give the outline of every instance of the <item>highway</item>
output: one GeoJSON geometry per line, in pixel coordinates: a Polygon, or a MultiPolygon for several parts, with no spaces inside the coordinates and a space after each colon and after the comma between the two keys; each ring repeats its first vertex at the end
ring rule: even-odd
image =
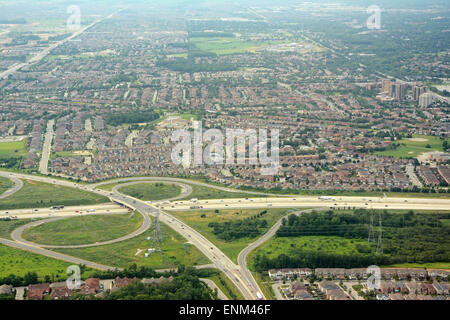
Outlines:
{"type": "MultiPolygon", "coordinates": [[[[8,178],[14,177],[18,179],[25,179],[64,186],[76,189],[83,190],[108,197],[112,201],[126,206],[141,213],[144,217],[149,214],[155,217],[159,211],[160,220],[182,235],[192,244],[200,250],[206,257],[210,259],[219,270],[223,271],[240,291],[246,300],[253,300],[257,299],[257,292],[259,292],[259,288],[254,286],[251,279],[247,279],[243,270],[237,265],[232,262],[229,258],[207,239],[198,232],[164,211],[146,202],[115,192],[111,192],[90,186],[83,185],[68,181],[39,176],[18,173],[0,172],[0,176],[8,178]]],[[[17,245],[21,245],[24,249],[38,253],[45,249],[37,247],[21,242],[13,242],[17,245]]],[[[149,180],[156,181],[168,181],[168,178],[154,179],[149,180]]],[[[115,182],[125,181],[120,179],[115,182]]],[[[179,179],[173,180],[169,181],[180,181],[179,179]]],[[[107,182],[112,184],[112,181],[107,182]]]]}
{"type": "MultiPolygon", "coordinates": [[[[250,253],[251,252],[273,237],[281,226],[283,219],[291,215],[300,215],[304,213],[310,212],[313,210],[308,210],[296,211],[289,214],[282,218],[273,225],[269,231],[268,231],[254,242],[250,244],[240,252],[238,258],[238,262],[240,267],[244,272],[247,278],[252,280],[254,286],[258,288],[258,286],[251,273],[247,266],[247,258],[250,253]]],[[[322,208],[320,210],[324,210],[327,208],[322,208]]]]}
{"type": "Polygon", "coordinates": [[[7,70],[0,73],[0,79],[4,79],[23,68],[31,65],[38,62],[48,55],[53,50],[59,46],[79,36],[83,33],[97,24],[107,19],[111,18],[116,14],[125,9],[122,9],[117,11],[106,17],[104,17],[81,29],[70,36],[62,40],[55,43],[36,54],[29,60],[23,63],[16,64],[12,66],[7,70]]]}
{"type": "MultiPolygon", "coordinates": [[[[156,203],[145,202],[123,194],[119,192],[121,185],[112,192],[99,189],[96,186],[126,181],[176,182],[190,184],[202,185],[230,192],[242,192],[241,190],[207,185],[200,182],[175,178],[127,178],[108,181],[93,185],[83,185],[68,181],[39,176],[5,172],[0,172],[0,176],[8,178],[25,179],[60,185],[90,192],[108,197],[113,202],[119,203],[139,212],[144,216],[149,215],[156,216],[159,212],[160,220],[182,235],[192,244],[196,247],[220,270],[229,278],[247,300],[259,299],[257,293],[262,294],[259,288],[245,264],[245,259],[248,253],[256,247],[260,242],[271,237],[276,230],[276,225],[263,238],[241,252],[239,264],[234,263],[218,248],[198,232],[169,214],[170,210],[189,210],[193,203],[189,201],[169,201],[169,205],[164,204],[167,200],[156,203]]],[[[329,197],[325,198],[313,197],[276,196],[269,198],[204,200],[196,202],[195,206],[203,206],[203,210],[219,208],[223,209],[242,208],[302,208],[342,208],[407,209],[450,210],[450,199],[383,198],[377,197],[329,197]]],[[[19,246],[23,249],[46,255],[54,253],[39,247],[17,242],[5,240],[7,243],[19,246]]],[[[60,256],[56,258],[67,261],[68,257],[60,256]]],[[[75,263],[81,263],[92,266],[84,261],[75,263]]],[[[258,192],[252,194],[267,194],[258,192]]],[[[189,190],[185,190],[187,195],[189,190]]],[[[69,257],[73,260],[77,258],[69,257]]]]}
{"type": "Polygon", "coordinates": [[[0,219],[4,218],[23,219],[39,219],[55,217],[71,217],[88,215],[99,214],[125,214],[129,212],[129,209],[123,207],[117,204],[111,203],[106,204],[86,206],[74,206],[66,207],[63,209],[39,208],[17,209],[0,211],[0,219]]]}
{"type": "Polygon", "coordinates": [[[320,208],[325,207],[337,209],[351,209],[355,208],[376,209],[409,210],[450,210],[450,199],[418,198],[395,198],[373,197],[332,197],[326,201],[318,197],[306,196],[297,196],[299,197],[269,198],[224,199],[214,200],[201,200],[194,203],[190,201],[181,201],[166,203],[158,202],[153,204],[161,209],[169,211],[179,211],[192,210],[191,207],[194,206],[198,208],[197,210],[234,209],[271,208],[320,208]]]}

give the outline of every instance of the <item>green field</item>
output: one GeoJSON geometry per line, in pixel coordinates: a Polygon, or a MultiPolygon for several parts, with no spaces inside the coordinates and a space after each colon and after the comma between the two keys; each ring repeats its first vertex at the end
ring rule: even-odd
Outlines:
{"type": "MultiPolygon", "coordinates": [[[[259,198],[266,197],[263,195],[255,195],[244,192],[246,191],[238,192],[229,192],[215,189],[210,187],[191,184],[187,181],[182,182],[191,186],[193,190],[192,194],[184,198],[184,200],[195,198],[202,200],[215,199],[245,198],[253,198],[257,197],[259,198]]],[[[131,181],[122,181],[122,182],[107,184],[99,186],[98,188],[104,190],[111,191],[116,186],[130,182],[131,181]]],[[[139,186],[136,188],[129,188],[131,189],[135,189],[139,192],[150,184],[155,182],[142,182],[141,184],[137,184],[132,186],[139,186]]],[[[128,187],[124,187],[119,189],[124,194],[128,187]]],[[[170,182],[163,183],[170,185],[170,182]]],[[[166,199],[170,197],[165,196],[166,199]]]]}
{"type": "Polygon", "coordinates": [[[26,155],[27,153],[27,140],[26,138],[20,141],[8,142],[4,142],[0,143],[0,158],[8,158],[21,157],[26,155]]]}
{"type": "Polygon", "coordinates": [[[153,201],[166,199],[173,198],[177,196],[181,193],[181,189],[178,185],[167,183],[156,183],[141,183],[122,187],[118,190],[122,193],[136,198],[145,201],[153,201]]]}
{"type": "Polygon", "coordinates": [[[437,262],[433,263],[425,263],[421,264],[417,263],[413,263],[395,264],[388,267],[403,268],[417,268],[436,269],[443,269],[450,270],[450,262],[437,262]]]}
{"type": "Polygon", "coordinates": [[[57,281],[60,279],[65,279],[67,267],[72,264],[40,255],[35,254],[3,245],[0,244],[0,277],[5,277],[11,274],[19,276],[23,276],[28,272],[35,272],[39,275],[41,279],[46,275],[54,275],[57,281]]]}
{"type": "Polygon", "coordinates": [[[300,237],[275,237],[271,239],[250,254],[249,261],[253,260],[252,258],[257,254],[264,254],[271,258],[277,257],[281,254],[289,254],[289,250],[301,248],[304,251],[310,251],[327,253],[344,254],[349,255],[354,254],[358,254],[356,247],[357,244],[363,245],[367,245],[367,240],[359,239],[348,239],[336,236],[304,236],[300,237]]]}
{"type": "Polygon", "coordinates": [[[203,186],[197,185],[190,185],[193,189],[192,194],[185,198],[185,200],[194,198],[202,200],[215,199],[221,199],[242,198],[248,198],[263,197],[265,196],[249,194],[244,192],[229,192],[203,186]]]}
{"type": "Polygon", "coordinates": [[[153,253],[147,258],[143,255],[148,249],[153,247],[153,242],[146,237],[152,237],[152,231],[150,230],[143,234],[132,239],[109,245],[97,247],[77,249],[57,249],[56,251],[70,255],[110,266],[122,268],[126,268],[135,263],[139,266],[144,266],[156,269],[174,268],[181,264],[188,266],[201,265],[211,263],[200,251],[190,244],[188,244],[186,239],[165,225],[161,223],[161,230],[163,237],[162,249],[163,251],[162,255],[158,253],[153,253]]]}
{"type": "Polygon", "coordinates": [[[21,220],[0,220],[0,238],[9,239],[11,239],[10,235],[13,231],[19,227],[28,223],[31,222],[31,219],[23,219],[21,220]]]}
{"type": "Polygon", "coordinates": [[[61,186],[28,180],[24,180],[24,185],[21,190],[4,199],[0,200],[0,210],[30,208],[36,208],[49,207],[55,205],[64,205],[68,206],[81,205],[86,205],[108,203],[109,199],[92,193],[61,186]]]}
{"type": "Polygon", "coordinates": [[[120,215],[94,215],[69,218],[47,223],[25,230],[22,236],[26,240],[40,244],[53,245],[76,245],[89,244],[116,239],[131,233],[139,228],[142,224],[143,219],[141,214],[135,213],[120,215]]]}
{"type": "Polygon", "coordinates": [[[0,177],[0,195],[2,194],[6,191],[12,187],[13,187],[14,183],[10,180],[6,178],[2,177],[0,177]]]}
{"type": "Polygon", "coordinates": [[[249,52],[254,52],[268,47],[272,45],[282,43],[282,41],[264,41],[244,40],[239,38],[231,37],[190,37],[189,40],[189,44],[199,51],[205,52],[214,53],[218,55],[225,55],[249,52]]]}
{"type": "MultiPolygon", "coordinates": [[[[245,209],[243,210],[220,210],[219,213],[215,213],[214,210],[196,211],[187,211],[171,212],[171,214],[184,222],[202,234],[219,248],[231,259],[236,262],[239,254],[246,246],[256,240],[258,238],[251,238],[247,237],[228,242],[219,238],[213,233],[213,229],[207,226],[211,222],[223,222],[235,220],[241,220],[256,215],[265,209],[245,209]]],[[[273,224],[287,214],[287,209],[268,209],[266,214],[263,219],[267,220],[268,226],[264,232],[268,230],[273,224]]]]}
{"type": "MultiPolygon", "coordinates": [[[[397,158],[414,158],[424,153],[436,151],[443,151],[442,140],[438,137],[434,136],[418,135],[413,135],[413,139],[403,139],[394,142],[397,144],[402,144],[396,149],[388,150],[375,153],[383,156],[391,156],[397,158]],[[429,144],[430,148],[425,147],[429,144]],[[417,141],[411,140],[416,139],[417,141]]],[[[450,142],[450,138],[446,140],[450,142]]]]}

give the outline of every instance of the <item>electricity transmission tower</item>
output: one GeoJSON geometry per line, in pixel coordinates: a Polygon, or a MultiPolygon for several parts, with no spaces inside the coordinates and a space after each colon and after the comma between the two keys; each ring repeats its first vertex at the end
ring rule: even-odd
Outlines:
{"type": "Polygon", "coordinates": [[[371,211],[370,221],[369,232],[368,238],[368,242],[375,242],[374,227],[374,213],[375,212],[371,211]]]}
{"type": "Polygon", "coordinates": [[[162,253],[162,233],[160,228],[160,224],[159,215],[160,215],[159,211],[156,213],[155,220],[152,227],[153,235],[152,241],[153,243],[153,248],[157,251],[161,253],[162,253]]]}
{"type": "Polygon", "coordinates": [[[379,231],[378,236],[377,251],[376,249],[377,254],[381,254],[383,253],[382,242],[382,220],[381,213],[379,213],[379,231]]]}

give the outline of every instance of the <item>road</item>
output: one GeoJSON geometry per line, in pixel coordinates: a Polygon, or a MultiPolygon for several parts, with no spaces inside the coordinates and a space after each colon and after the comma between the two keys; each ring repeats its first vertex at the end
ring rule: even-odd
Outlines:
{"type": "Polygon", "coordinates": [[[165,182],[177,182],[206,187],[217,190],[222,191],[234,193],[245,193],[253,195],[259,195],[263,196],[270,195],[274,196],[285,197],[285,195],[275,195],[267,193],[241,190],[213,185],[193,180],[177,178],[163,177],[129,177],[127,178],[122,178],[105,181],[91,185],[91,187],[96,188],[100,186],[110,184],[126,181],[142,181],[165,182]]]}
{"type": "MultiPolygon", "coordinates": [[[[180,187],[181,191],[179,195],[175,197],[168,199],[163,200],[163,202],[172,201],[174,201],[188,197],[193,191],[192,187],[186,184],[178,182],[169,182],[176,185],[180,187]]],[[[138,184],[149,183],[155,183],[155,181],[133,181],[135,182],[122,183],[118,185],[113,187],[112,190],[113,193],[119,193],[119,190],[124,187],[138,184]]]]}
{"type": "Polygon", "coordinates": [[[55,210],[50,208],[34,208],[20,209],[8,210],[0,211],[0,218],[9,218],[14,217],[14,219],[39,219],[53,217],[71,217],[84,215],[101,214],[124,214],[129,212],[129,210],[117,204],[109,203],[105,204],[86,206],[74,206],[66,207],[62,209],[55,210]]]}
{"type": "MultiPolygon", "coordinates": [[[[206,186],[221,190],[233,192],[242,192],[242,191],[223,187],[211,186],[200,182],[175,178],[129,178],[112,180],[93,185],[83,185],[68,181],[39,176],[16,173],[0,172],[0,176],[8,178],[26,179],[64,186],[81,190],[85,190],[100,195],[109,197],[111,201],[121,204],[138,211],[142,214],[159,215],[161,221],[182,235],[192,244],[196,247],[221,271],[229,278],[247,300],[254,300],[258,298],[256,293],[261,292],[259,288],[245,266],[245,256],[243,265],[236,265],[218,248],[198,232],[174,217],[154,203],[148,203],[122,194],[117,191],[113,192],[97,189],[96,186],[125,181],[142,181],[175,182],[206,186]]],[[[332,198],[328,201],[320,200],[316,197],[302,197],[282,196],[277,198],[241,199],[228,199],[200,201],[202,205],[209,205],[213,207],[230,208],[234,206],[241,208],[248,207],[285,207],[289,208],[298,207],[318,208],[329,207],[353,207],[403,209],[419,209],[450,210],[450,200],[446,199],[383,198],[373,197],[338,197],[332,198]]],[[[24,250],[32,250],[29,246],[9,240],[10,245],[16,246],[20,245],[24,250]]],[[[57,253],[40,248],[34,248],[45,255],[57,253]]],[[[186,200],[180,207],[189,205],[186,200]]],[[[68,261],[64,255],[59,259],[68,261]]],[[[259,192],[253,192],[253,194],[268,194],[259,192]]],[[[82,263],[90,265],[84,261],[74,263],[82,263]]],[[[173,201],[170,206],[176,206],[173,201]]],[[[70,256],[71,259],[81,260],[70,256]]]]}
{"type": "Polygon", "coordinates": [[[42,174],[47,175],[48,173],[48,164],[50,157],[51,153],[51,149],[54,133],[54,127],[55,121],[56,120],[52,119],[47,123],[47,127],[43,145],[41,158],[39,168],[39,172],[42,174]]]}
{"type": "Polygon", "coordinates": [[[423,187],[423,184],[422,184],[414,171],[414,166],[412,165],[406,165],[406,174],[409,176],[410,180],[414,186],[418,186],[416,187],[421,188],[423,187]]]}
{"type": "MultiPolygon", "coordinates": [[[[140,235],[149,229],[151,225],[151,221],[147,214],[143,214],[144,219],[142,225],[138,229],[127,235],[114,239],[106,241],[89,244],[75,245],[51,245],[39,244],[28,241],[22,238],[22,234],[25,230],[41,225],[45,223],[54,222],[59,220],[66,219],[66,217],[57,217],[49,219],[31,222],[20,227],[14,230],[11,234],[11,238],[18,243],[21,243],[30,246],[38,246],[42,248],[55,249],[70,249],[87,248],[108,245],[124,241],[131,239],[140,235]]],[[[112,213],[96,213],[95,216],[102,215],[109,215],[112,213]]]]}
{"type": "MultiPolygon", "coordinates": [[[[149,214],[153,216],[159,215],[161,221],[182,235],[192,244],[196,247],[221,271],[229,278],[247,300],[253,300],[257,299],[257,292],[259,292],[259,288],[254,286],[252,279],[246,278],[244,271],[237,265],[232,262],[223,252],[207,239],[198,232],[164,211],[144,201],[116,192],[111,192],[90,186],[83,185],[68,181],[39,176],[16,173],[0,172],[0,175],[8,178],[13,177],[20,179],[25,179],[58,185],[91,192],[100,195],[109,197],[111,201],[124,205],[145,215],[149,214]]],[[[24,243],[20,243],[9,241],[16,245],[20,245],[23,249],[38,253],[45,252],[43,248],[35,247],[24,243]]],[[[149,180],[161,182],[169,181],[176,182],[183,182],[183,179],[155,178],[149,180]]],[[[124,181],[119,179],[117,182],[124,181]]],[[[107,183],[112,183],[112,180],[107,183]]]]}
{"type": "MultiPolygon", "coordinates": [[[[278,208],[320,208],[325,207],[337,209],[361,208],[372,209],[412,210],[450,210],[450,199],[420,198],[401,198],[367,197],[335,197],[330,200],[322,200],[318,197],[306,196],[297,196],[299,197],[271,198],[228,199],[214,200],[201,200],[196,202],[194,206],[202,208],[197,210],[234,209],[278,208]]],[[[155,206],[168,211],[184,211],[191,210],[192,202],[188,201],[177,201],[179,202],[161,203],[155,203],[155,206]]]]}
{"type": "Polygon", "coordinates": [[[281,226],[283,220],[290,215],[299,215],[303,213],[311,212],[313,210],[304,210],[302,211],[297,211],[293,212],[282,218],[273,225],[270,230],[266,232],[263,236],[259,238],[254,242],[249,245],[240,252],[238,258],[238,262],[241,268],[245,273],[247,278],[252,280],[254,286],[258,286],[250,271],[247,266],[247,258],[250,253],[254,250],[273,237],[281,226]]]}
{"type": "Polygon", "coordinates": [[[0,200],[10,196],[20,190],[23,186],[23,181],[14,177],[10,177],[9,179],[13,181],[14,185],[14,186],[6,191],[2,194],[0,196],[0,200]]]}
{"type": "Polygon", "coordinates": [[[60,260],[79,265],[85,265],[88,267],[104,271],[118,269],[113,267],[100,264],[82,259],[70,256],[56,252],[41,248],[37,246],[32,246],[5,239],[0,238],[0,244],[1,244],[19,249],[42,255],[52,258],[60,260]]]}
{"type": "Polygon", "coordinates": [[[53,44],[47,48],[36,54],[29,60],[27,62],[16,64],[11,67],[5,71],[0,73],[0,79],[4,79],[23,68],[31,65],[38,62],[48,55],[50,52],[59,46],[79,36],[83,33],[97,24],[107,19],[111,18],[116,14],[125,9],[122,9],[117,11],[106,17],[104,17],[81,29],[70,36],[64,39],[53,44]]]}

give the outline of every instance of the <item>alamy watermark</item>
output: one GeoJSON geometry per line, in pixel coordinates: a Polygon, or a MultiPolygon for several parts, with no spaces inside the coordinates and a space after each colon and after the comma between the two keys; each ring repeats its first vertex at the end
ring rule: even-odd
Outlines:
{"type": "Polygon", "coordinates": [[[368,29],[371,30],[380,30],[381,28],[381,8],[376,5],[372,5],[367,8],[367,14],[371,14],[367,20],[366,24],[368,29]]]}
{"type": "Polygon", "coordinates": [[[68,289],[73,290],[79,290],[81,286],[81,270],[79,266],[77,265],[72,265],[67,268],[67,273],[69,276],[67,280],[66,281],[66,285],[68,289]]]}
{"type": "Polygon", "coordinates": [[[378,266],[374,265],[367,267],[367,274],[368,276],[366,284],[367,289],[372,290],[379,290],[381,287],[381,270],[378,266]]]}
{"type": "Polygon", "coordinates": [[[224,131],[217,129],[209,129],[204,132],[201,122],[195,120],[193,133],[188,130],[177,130],[172,133],[171,141],[177,144],[172,148],[171,158],[174,164],[181,165],[186,168],[205,165],[218,166],[250,165],[259,166],[261,175],[276,175],[280,169],[279,152],[279,129],[270,129],[270,157],[269,152],[268,129],[234,129],[228,128],[224,131]]]}
{"type": "Polygon", "coordinates": [[[67,9],[67,13],[70,14],[70,15],[66,22],[67,29],[72,30],[72,31],[77,30],[81,28],[81,10],[79,6],[77,5],[70,5],[67,9]]]}

